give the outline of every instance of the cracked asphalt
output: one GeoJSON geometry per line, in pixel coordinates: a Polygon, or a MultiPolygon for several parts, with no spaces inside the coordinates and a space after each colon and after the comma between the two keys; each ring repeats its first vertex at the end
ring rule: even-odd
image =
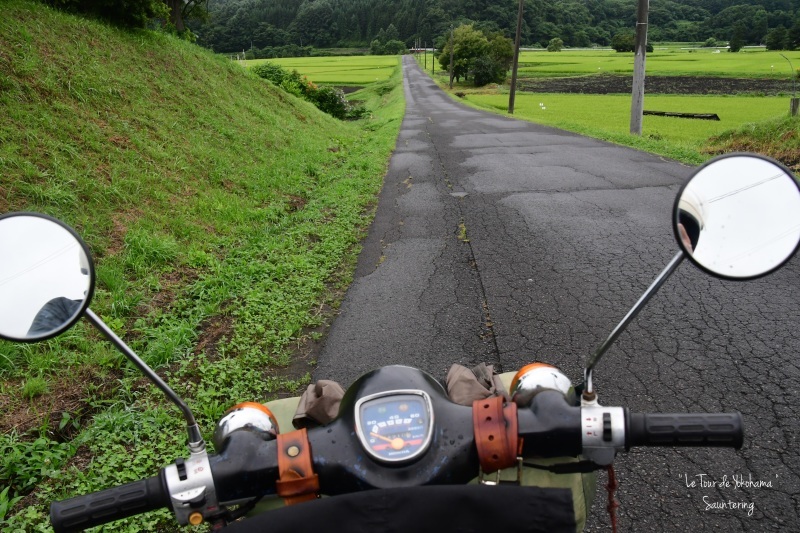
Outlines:
{"type": "MultiPolygon", "coordinates": [[[[383,365],[404,364],[419,367],[442,379],[452,362],[469,366],[486,361],[507,372],[537,359],[556,365],[579,384],[584,363],[678,250],[669,223],[675,192],[694,169],[659,157],[550,128],[474,110],[449,99],[408,57],[403,59],[406,114],[379,201],[376,218],[364,243],[353,283],[324,343],[314,379],[334,379],[346,386],[363,373],[383,365]]],[[[754,282],[723,281],[704,275],[686,260],[624,332],[595,369],[595,384],[601,404],[625,406],[636,412],[743,412],[746,440],[742,450],[641,448],[617,457],[620,531],[800,531],[800,451],[795,394],[800,393],[800,304],[799,261],[796,256],[780,271],[754,282]]],[[[609,531],[602,474],[587,531],[609,531]]]]}

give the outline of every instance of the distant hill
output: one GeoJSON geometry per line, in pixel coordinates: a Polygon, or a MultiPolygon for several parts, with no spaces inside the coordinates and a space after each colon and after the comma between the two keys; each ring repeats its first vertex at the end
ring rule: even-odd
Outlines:
{"type": "MultiPolygon", "coordinates": [[[[472,21],[483,27],[509,33],[515,32],[518,3],[511,0],[215,0],[210,3],[211,19],[207,24],[193,26],[202,44],[220,52],[236,52],[285,46],[326,47],[368,46],[372,40],[388,31],[411,46],[417,38],[429,45],[445,34],[451,24],[472,21]]],[[[780,26],[789,29],[795,26],[800,0],[660,0],[649,4],[649,37],[651,41],[703,42],[711,38],[724,41],[731,39],[738,24],[746,44],[763,44],[769,31],[780,26]]],[[[634,31],[637,0],[525,0],[522,44],[545,46],[553,37],[559,37],[569,46],[609,45],[613,36],[620,31],[634,31]]]]}

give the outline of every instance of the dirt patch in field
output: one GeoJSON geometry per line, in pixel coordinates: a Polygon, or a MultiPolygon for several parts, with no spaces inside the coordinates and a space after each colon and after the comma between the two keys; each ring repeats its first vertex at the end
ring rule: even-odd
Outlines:
{"type": "Polygon", "coordinates": [[[79,429],[83,422],[90,419],[97,409],[86,403],[88,395],[97,401],[111,396],[122,372],[114,370],[103,372],[91,367],[79,368],[73,373],[51,377],[44,393],[32,399],[23,398],[17,391],[22,390],[23,380],[7,381],[9,393],[0,394],[0,432],[7,433],[13,431],[23,435],[35,430],[43,431],[50,439],[61,442],[70,440],[79,429]],[[68,418],[69,424],[61,424],[64,413],[68,418]]]}
{"type": "Polygon", "coordinates": [[[364,88],[364,86],[336,86],[337,88],[341,90],[346,94],[350,94],[355,92],[364,88]]]}
{"type": "MultiPolygon", "coordinates": [[[[645,79],[645,90],[646,94],[711,95],[724,95],[747,94],[772,96],[792,93],[793,89],[791,80],[767,79],[753,79],[709,77],[663,76],[652,76],[645,79]]],[[[530,92],[601,94],[632,93],[632,76],[599,74],[588,76],[541,79],[524,79],[518,81],[518,90],[530,92]]]]}

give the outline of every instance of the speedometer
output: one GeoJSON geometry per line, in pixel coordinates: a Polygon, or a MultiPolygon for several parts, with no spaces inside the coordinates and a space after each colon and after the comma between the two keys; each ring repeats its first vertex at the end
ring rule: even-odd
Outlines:
{"type": "Polygon", "coordinates": [[[371,395],[358,400],[356,404],[356,431],[363,447],[373,458],[383,462],[400,463],[416,458],[427,450],[432,439],[433,425],[433,414],[430,397],[424,392],[419,390],[396,390],[371,395]]]}

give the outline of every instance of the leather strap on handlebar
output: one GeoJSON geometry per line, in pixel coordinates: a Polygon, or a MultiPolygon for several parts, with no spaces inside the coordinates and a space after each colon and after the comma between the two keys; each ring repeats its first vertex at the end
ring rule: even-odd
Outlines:
{"type": "Polygon", "coordinates": [[[277,438],[279,479],[276,483],[277,494],[284,499],[287,506],[318,498],[319,482],[318,475],[313,472],[310,446],[305,428],[284,434],[278,434],[277,438]]]}
{"type": "Polygon", "coordinates": [[[473,402],[473,416],[474,432],[481,468],[484,473],[491,473],[498,470],[515,466],[521,443],[518,433],[517,416],[517,405],[513,401],[505,404],[503,396],[495,396],[473,402]]]}

